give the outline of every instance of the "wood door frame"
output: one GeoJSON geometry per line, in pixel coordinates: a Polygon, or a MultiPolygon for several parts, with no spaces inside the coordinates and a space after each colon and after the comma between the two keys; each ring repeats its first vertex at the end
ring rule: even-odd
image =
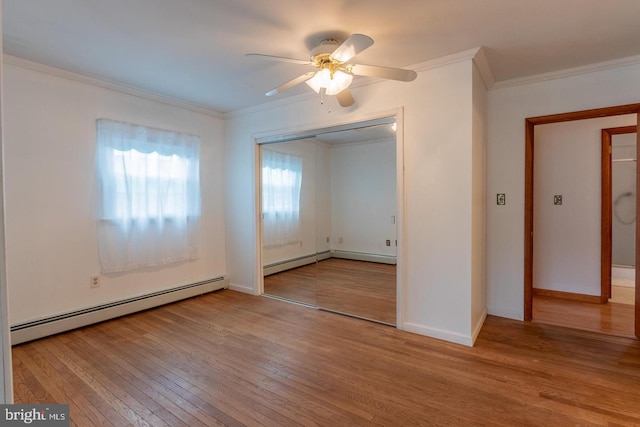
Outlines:
{"type": "Polygon", "coordinates": [[[602,158],[602,183],[601,246],[601,302],[606,303],[611,296],[611,279],[612,257],[612,136],[615,135],[637,133],[637,126],[620,126],[622,127],[607,128],[601,130],[602,158]]]}
{"type": "MultiPolygon", "coordinates": [[[[539,125],[604,117],[628,114],[640,114],[640,103],[631,104],[549,115],[525,118],[525,183],[524,254],[524,321],[531,321],[533,317],[533,216],[534,202],[533,198],[534,180],[534,148],[535,126],[539,125]]],[[[640,283],[640,269],[636,269],[636,277],[635,334],[640,337],[640,293],[637,288],[640,283]]],[[[636,227],[636,265],[640,257],[640,227],[636,227]]],[[[636,174],[637,187],[640,187],[640,173],[636,174]]],[[[640,198],[636,200],[636,210],[640,209],[640,198]]],[[[637,143],[640,147],[640,134],[638,134],[637,143]]],[[[638,126],[636,122],[636,130],[638,126]]]]}

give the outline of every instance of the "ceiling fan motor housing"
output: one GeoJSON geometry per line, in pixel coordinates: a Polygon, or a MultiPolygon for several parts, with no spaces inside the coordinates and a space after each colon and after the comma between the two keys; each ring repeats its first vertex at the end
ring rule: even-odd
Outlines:
{"type": "Polygon", "coordinates": [[[325,39],[320,42],[320,44],[310,51],[310,58],[313,63],[319,66],[325,63],[333,61],[330,58],[331,53],[338,47],[340,43],[335,39],[325,39]]]}

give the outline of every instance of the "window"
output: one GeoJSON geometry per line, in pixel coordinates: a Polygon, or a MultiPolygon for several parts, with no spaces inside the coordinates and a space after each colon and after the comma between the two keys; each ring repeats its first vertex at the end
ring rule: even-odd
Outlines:
{"type": "Polygon", "coordinates": [[[302,178],[302,158],[293,155],[278,152],[262,148],[262,184],[263,242],[265,246],[271,246],[297,242],[301,241],[300,222],[300,193],[302,178]]]}
{"type": "Polygon", "coordinates": [[[97,223],[100,263],[104,273],[117,272],[188,260],[197,258],[200,213],[199,158],[199,137],[102,119],[97,120],[97,223]]]}

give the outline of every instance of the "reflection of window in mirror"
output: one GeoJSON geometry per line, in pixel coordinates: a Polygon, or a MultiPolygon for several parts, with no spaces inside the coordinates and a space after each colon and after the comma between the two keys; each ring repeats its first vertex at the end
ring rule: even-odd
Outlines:
{"type": "Polygon", "coordinates": [[[296,242],[301,240],[300,219],[300,193],[302,177],[302,159],[294,155],[263,149],[262,154],[262,201],[263,225],[263,241],[265,246],[271,246],[296,242]]]}

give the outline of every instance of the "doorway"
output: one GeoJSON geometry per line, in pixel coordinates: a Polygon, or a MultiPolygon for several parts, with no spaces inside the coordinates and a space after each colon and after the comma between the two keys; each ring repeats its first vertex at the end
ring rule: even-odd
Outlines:
{"type": "MultiPolygon", "coordinates": [[[[525,120],[525,240],[525,256],[524,265],[525,269],[524,286],[524,316],[526,321],[531,321],[533,317],[534,283],[534,159],[534,146],[536,126],[564,122],[630,114],[637,114],[640,110],[640,103],[622,106],[612,107],[530,118],[525,120]]],[[[635,310],[629,321],[634,324],[634,332],[636,336],[640,336],[640,316],[638,300],[639,294],[638,290],[637,269],[636,276],[635,310]]],[[[601,274],[606,274],[606,262],[607,250],[601,250],[601,258],[600,262],[601,274]]],[[[639,253],[638,246],[640,232],[636,229],[636,265],[639,253]]],[[[561,193],[553,196],[553,203],[557,205],[562,203],[561,193]]],[[[604,246],[609,236],[605,235],[605,229],[603,225],[601,244],[604,246]]],[[[636,135],[636,146],[639,139],[636,135]]],[[[637,130],[637,117],[635,126],[637,130]]],[[[637,172],[636,182],[639,178],[637,172]]]]}

